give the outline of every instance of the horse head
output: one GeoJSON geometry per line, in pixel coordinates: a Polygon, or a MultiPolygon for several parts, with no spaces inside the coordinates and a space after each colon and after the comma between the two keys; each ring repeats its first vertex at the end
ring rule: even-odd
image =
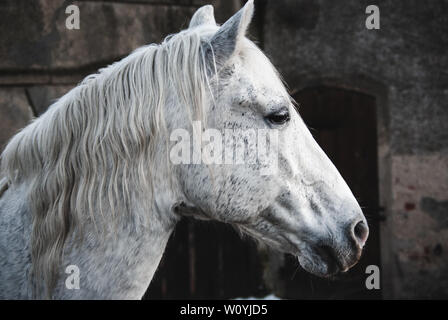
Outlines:
{"type": "MultiPolygon", "coordinates": [[[[204,6],[195,13],[186,32],[200,33],[201,49],[207,69],[207,84],[210,88],[207,96],[206,121],[197,128],[188,124],[188,116],[179,114],[175,119],[173,128],[184,127],[192,138],[201,133],[202,157],[206,152],[209,156],[208,161],[176,163],[175,171],[185,197],[175,208],[181,214],[228,223],[259,241],[279,250],[295,255],[304,269],[314,274],[325,277],[346,271],[358,261],[368,236],[367,222],[354,196],[339,172],[313,138],[274,68],[264,54],[245,35],[253,14],[253,4],[250,0],[244,7],[221,26],[217,26],[213,14],[213,6],[204,6]],[[274,155],[263,157],[260,149],[263,143],[274,155]],[[243,148],[242,161],[235,160],[237,148],[243,148]]],[[[193,155],[195,147],[190,145],[193,155]]]]}

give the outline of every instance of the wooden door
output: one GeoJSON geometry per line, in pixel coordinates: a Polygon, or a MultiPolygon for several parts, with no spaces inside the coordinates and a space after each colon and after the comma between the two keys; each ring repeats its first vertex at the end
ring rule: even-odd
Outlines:
{"type": "Polygon", "coordinates": [[[262,264],[255,243],[248,239],[243,240],[229,225],[215,222],[204,222],[191,219],[183,219],[177,226],[169,242],[163,258],[144,299],[226,299],[231,298],[263,295],[267,293],[262,281],[262,264]]]}

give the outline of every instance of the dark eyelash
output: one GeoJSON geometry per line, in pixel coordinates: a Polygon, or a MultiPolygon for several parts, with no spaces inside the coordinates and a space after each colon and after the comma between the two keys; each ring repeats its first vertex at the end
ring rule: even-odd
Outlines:
{"type": "Polygon", "coordinates": [[[265,117],[266,121],[267,121],[272,124],[277,125],[281,125],[289,121],[290,120],[290,116],[289,111],[287,108],[282,108],[280,109],[275,111],[269,114],[265,117]]]}

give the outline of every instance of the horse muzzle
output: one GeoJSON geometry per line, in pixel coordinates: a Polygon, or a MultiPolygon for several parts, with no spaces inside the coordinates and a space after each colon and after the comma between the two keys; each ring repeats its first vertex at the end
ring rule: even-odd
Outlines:
{"type": "Polygon", "coordinates": [[[344,231],[339,232],[339,237],[332,236],[325,240],[319,240],[314,243],[310,243],[303,246],[298,257],[299,262],[304,269],[311,273],[321,277],[330,277],[342,272],[346,272],[358,262],[361,257],[363,249],[368,237],[369,231],[365,218],[349,224],[344,231]]]}

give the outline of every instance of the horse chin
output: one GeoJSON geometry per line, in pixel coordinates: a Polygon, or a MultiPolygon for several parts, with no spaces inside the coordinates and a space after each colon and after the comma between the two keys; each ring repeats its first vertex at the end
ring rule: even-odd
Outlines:
{"type": "Polygon", "coordinates": [[[304,270],[316,276],[323,278],[332,278],[336,276],[340,271],[339,267],[335,264],[322,261],[317,262],[313,262],[307,259],[303,259],[301,256],[298,257],[299,263],[304,270]]]}
{"type": "Polygon", "coordinates": [[[316,247],[316,248],[308,250],[297,257],[299,262],[299,263],[304,270],[316,276],[323,278],[333,278],[342,272],[346,272],[349,268],[345,267],[344,264],[340,258],[336,256],[333,249],[326,247],[316,247]]]}

